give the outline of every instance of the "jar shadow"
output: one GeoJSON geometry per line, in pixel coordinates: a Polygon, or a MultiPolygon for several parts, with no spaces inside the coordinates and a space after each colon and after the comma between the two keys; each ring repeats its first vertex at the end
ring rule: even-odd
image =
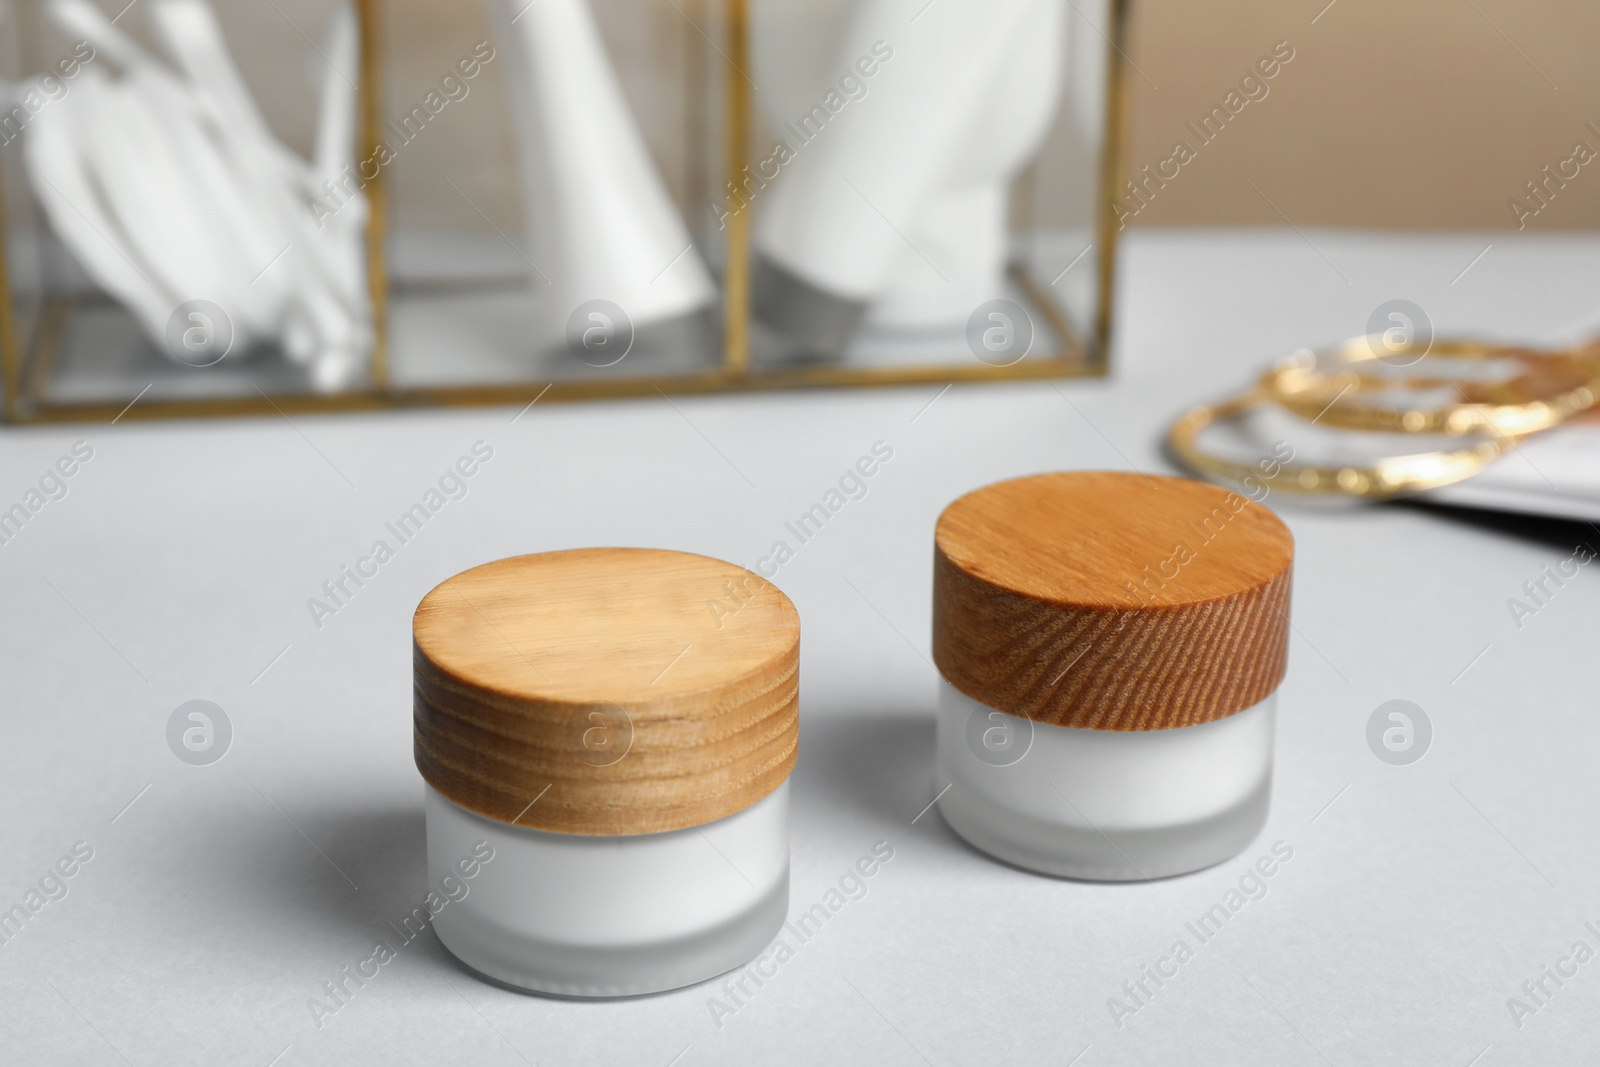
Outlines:
{"type": "Polygon", "coordinates": [[[936,811],[926,809],[938,789],[933,783],[935,746],[935,721],[931,710],[898,709],[894,710],[848,710],[806,719],[801,730],[801,751],[795,777],[807,799],[822,798],[828,805],[846,807],[881,829],[901,831],[915,819],[917,827],[936,822],[946,834],[936,811]]]}

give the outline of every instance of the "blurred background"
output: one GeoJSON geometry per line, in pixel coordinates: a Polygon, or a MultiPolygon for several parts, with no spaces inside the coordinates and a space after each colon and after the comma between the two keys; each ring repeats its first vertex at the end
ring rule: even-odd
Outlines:
{"type": "MultiPolygon", "coordinates": [[[[1506,201],[1527,195],[1524,184],[1569,158],[1579,140],[1600,151],[1600,136],[1585,123],[1600,125],[1600,70],[1592,51],[1600,35],[1600,5],[1586,0],[1413,0],[1393,4],[1375,0],[1243,0],[1199,5],[1175,0],[1139,0],[1133,5],[1130,169],[1168,157],[1173,142],[1231,89],[1254,61],[1282,39],[1294,47],[1297,59],[1270,83],[1270,95],[1247,111],[1137,217],[1135,226],[1283,225],[1285,216],[1296,225],[1410,229],[1517,229],[1518,220],[1506,201]]],[[[1525,219],[1529,232],[1600,226],[1600,175],[1586,166],[1534,218],[1525,219]]]]}
{"type": "MultiPolygon", "coordinates": [[[[1119,0],[1072,0],[1023,8],[1034,21],[985,52],[978,43],[994,12],[971,0],[935,11],[967,81],[953,90],[952,56],[859,88],[874,104],[833,111],[846,131],[781,164],[766,156],[789,131],[839,75],[846,12],[899,9],[844,0],[610,0],[544,4],[369,0],[356,6],[374,30],[371,70],[330,43],[346,5],[334,0],[215,3],[217,51],[231,52],[275,139],[317,169],[298,196],[339,198],[324,178],[357,152],[357,81],[377,85],[371,136],[396,148],[371,199],[375,224],[323,207],[315,233],[276,234],[263,211],[207,212],[208,194],[160,179],[157,155],[125,144],[123,162],[82,131],[118,112],[97,100],[119,66],[113,41],[127,33],[160,56],[159,3],[121,8],[116,0],[0,0],[0,80],[14,86],[72,46],[69,6],[97,12],[104,58],[36,120],[51,136],[9,137],[1,157],[15,342],[1,346],[14,409],[112,415],[148,387],[150,401],[266,404],[266,393],[304,399],[444,389],[425,401],[526,400],[553,384],[556,398],[702,388],[751,374],[765,384],[852,384],[1096,373],[1112,304],[1112,243],[1104,238],[1105,66],[1119,0]],[[171,350],[195,313],[192,303],[225,327],[210,361],[171,350]],[[601,303],[629,361],[573,350],[601,303]],[[1013,351],[976,350],[997,301],[1029,329],[1001,331],[1013,351]],[[727,182],[736,128],[762,177],[727,182]],[[189,245],[139,226],[159,212],[188,227],[189,245]],[[910,113],[958,114],[970,102],[980,113],[911,133],[910,113]],[[748,13],[742,68],[726,55],[737,9],[748,13]],[[339,316],[314,315],[324,288],[339,295],[339,316]],[[326,146],[319,147],[318,114],[342,116],[326,146]],[[841,192],[846,171],[885,185],[841,192]],[[106,250],[103,230],[146,234],[106,250]],[[332,280],[305,286],[304,255],[332,280]],[[136,259],[144,286],[114,283],[136,259]],[[921,193],[897,173],[937,175],[921,193]],[[261,229],[254,245],[219,235],[261,229]],[[236,326],[246,340],[224,365],[236,326]],[[27,171],[23,145],[43,143],[27,171]],[[452,75],[475,52],[471,76],[452,75]]],[[[1121,166],[1139,185],[1110,191],[1117,215],[1134,228],[1226,227],[1532,233],[1590,229],[1600,221],[1600,78],[1585,45],[1600,38],[1600,6],[1571,0],[1421,0],[1398,7],[1369,0],[1240,0],[1219,6],[1127,0],[1121,166]]],[[[192,185],[209,172],[171,150],[163,159],[192,185]]],[[[177,117],[144,101],[151,130],[177,117]]],[[[108,99],[138,102],[120,73],[108,99]]]]}
{"type": "MultiPolygon", "coordinates": [[[[1168,157],[1174,140],[1191,137],[1185,127],[1218,103],[1258,58],[1284,39],[1297,57],[1271,84],[1269,96],[1231,128],[1133,223],[1141,226],[1282,225],[1284,220],[1248,183],[1252,181],[1297,225],[1414,229],[1517,229],[1518,221],[1506,201],[1526,194],[1525,183],[1569,157],[1580,139],[1600,151],[1600,136],[1584,126],[1600,120],[1600,70],[1591,47],[1600,37],[1600,5],[1586,0],[1412,0],[1402,4],[1365,0],[1232,1],[1199,5],[1178,0],[1135,0],[1132,6],[1129,168],[1168,157]]],[[[393,49],[427,52],[430,42],[461,37],[460,13],[426,0],[396,0],[388,23],[411,39],[391,39],[393,49]]],[[[1584,171],[1525,227],[1540,230],[1600,227],[1600,179],[1584,171]]],[[[640,48],[685,25],[655,26],[639,20],[640,48]]],[[[303,41],[283,40],[299,56],[303,41]]]]}
{"type": "MultiPolygon", "coordinates": [[[[1288,41],[1297,54],[1261,102],[1234,124],[1132,223],[1140,226],[1283,225],[1284,218],[1248,184],[1253,181],[1295,225],[1399,229],[1517,229],[1508,199],[1527,196],[1525,183],[1570,157],[1578,140],[1600,149],[1600,137],[1584,123],[1600,123],[1600,65],[1594,62],[1593,42],[1600,39],[1600,4],[1582,0],[1411,0],[1400,4],[1369,0],[1246,0],[1201,4],[1172,0],[1135,0],[1132,5],[1129,170],[1167,157],[1176,139],[1192,139],[1184,123],[1199,121],[1277,41],[1288,41]]],[[[391,39],[394,49],[429,51],[428,42],[461,37],[460,14],[426,0],[396,0],[389,23],[412,39],[391,39]]],[[[1600,177],[1584,169],[1525,228],[1546,230],[1600,227],[1600,177]]],[[[686,28],[676,17],[673,26],[638,25],[639,48],[686,28]]],[[[284,39],[298,56],[304,42],[284,39]]]]}

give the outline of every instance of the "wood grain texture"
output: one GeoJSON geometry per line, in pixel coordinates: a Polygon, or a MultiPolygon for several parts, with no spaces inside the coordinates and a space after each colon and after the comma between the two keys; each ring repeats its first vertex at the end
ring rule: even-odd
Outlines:
{"type": "Polygon", "coordinates": [[[724,561],[666,550],[594,548],[515,557],[471,569],[439,585],[423,599],[414,616],[414,758],[426,782],[455,803],[498,821],[550,831],[591,835],[640,834],[702,825],[742,810],[774,791],[790,775],[798,747],[799,617],[788,597],[762,578],[724,561]]]}
{"type": "Polygon", "coordinates": [[[1266,508],[1220,487],[1184,479],[1119,472],[1074,472],[1037,475],[989,485],[952,502],[938,520],[935,539],[933,652],[938,669],[955,688],[996,709],[1044,723],[1109,730],[1158,730],[1212,721],[1256,705],[1278,687],[1286,667],[1293,542],[1285,525],[1266,508]]]}

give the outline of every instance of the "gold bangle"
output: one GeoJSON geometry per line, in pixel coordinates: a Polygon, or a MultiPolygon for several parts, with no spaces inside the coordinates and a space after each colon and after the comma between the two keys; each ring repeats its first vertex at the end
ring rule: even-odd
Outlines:
{"type": "Polygon", "coordinates": [[[1579,350],[1545,351],[1459,340],[1407,346],[1382,354],[1383,359],[1415,352],[1418,360],[1429,354],[1448,359],[1481,360],[1514,359],[1532,367],[1526,375],[1490,385],[1434,376],[1379,376],[1351,369],[1317,370],[1316,362],[1327,357],[1349,366],[1380,358],[1365,338],[1356,338],[1326,352],[1292,357],[1265,373],[1258,384],[1272,402],[1303,418],[1346,429],[1374,432],[1445,434],[1455,436],[1487,431],[1515,438],[1552,427],[1600,401],[1600,359],[1579,350]],[[1370,394],[1397,387],[1454,388],[1463,400],[1430,408],[1340,403],[1349,394],[1370,394]]]}
{"type": "Polygon", "coordinates": [[[1201,451],[1197,444],[1200,433],[1214,422],[1236,418],[1254,408],[1271,403],[1272,397],[1262,389],[1256,389],[1220,403],[1199,406],[1182,415],[1170,428],[1167,440],[1171,450],[1184,465],[1197,473],[1214,476],[1249,487],[1251,479],[1267,489],[1300,494],[1340,494],[1372,499],[1383,499],[1451,484],[1468,478],[1515,445],[1515,438],[1503,434],[1491,436],[1468,448],[1386,457],[1368,467],[1295,465],[1273,459],[1250,464],[1223,459],[1201,451]]]}

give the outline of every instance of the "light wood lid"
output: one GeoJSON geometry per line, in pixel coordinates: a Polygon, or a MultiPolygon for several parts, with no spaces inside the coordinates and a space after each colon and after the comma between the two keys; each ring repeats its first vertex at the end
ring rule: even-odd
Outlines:
{"type": "Polygon", "coordinates": [[[989,707],[1044,723],[1110,730],[1157,730],[1213,721],[1256,705],[1278,688],[1286,667],[1293,541],[1285,525],[1266,508],[1219,487],[1185,479],[1118,472],[1068,472],[1032,476],[993,484],[959,498],[941,514],[935,536],[933,652],[938,669],[953,686],[989,707]]]}
{"type": "Polygon", "coordinates": [[[589,835],[640,834],[702,825],[750,807],[787,780],[797,753],[799,617],[791,601],[774,586],[739,566],[697,555],[653,549],[592,548],[515,557],[473,568],[439,585],[424,597],[414,616],[414,715],[416,764],[427,782],[454,803],[498,821],[544,830],[589,835]]]}

